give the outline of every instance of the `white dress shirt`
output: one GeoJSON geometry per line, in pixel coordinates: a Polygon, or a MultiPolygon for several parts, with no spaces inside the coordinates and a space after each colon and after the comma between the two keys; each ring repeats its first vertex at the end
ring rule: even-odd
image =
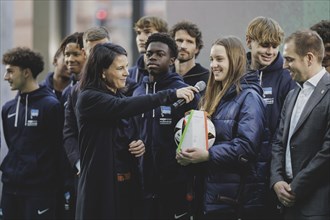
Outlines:
{"type": "Polygon", "coordinates": [[[300,88],[300,91],[295,104],[293,110],[290,123],[289,133],[287,145],[286,149],[285,166],[286,176],[290,179],[294,178],[293,177],[292,168],[291,158],[290,145],[290,141],[294,130],[308,100],[315,89],[316,86],[320,80],[326,72],[325,68],[321,68],[323,69],[318,73],[309,79],[301,85],[297,83],[300,88]]]}

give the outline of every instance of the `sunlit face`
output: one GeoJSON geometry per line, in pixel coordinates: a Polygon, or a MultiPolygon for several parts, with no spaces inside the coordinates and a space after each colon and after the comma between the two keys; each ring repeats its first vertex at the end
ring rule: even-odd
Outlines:
{"type": "Polygon", "coordinates": [[[71,77],[71,73],[68,69],[65,63],[64,56],[62,53],[56,58],[56,60],[54,64],[55,68],[54,72],[60,76],[60,77],[69,79],[71,77]]]}
{"type": "Polygon", "coordinates": [[[91,50],[95,45],[109,42],[110,41],[106,38],[101,39],[96,41],[88,41],[84,42],[84,50],[87,58],[88,58],[91,50]]]}
{"type": "Polygon", "coordinates": [[[268,66],[276,59],[279,49],[279,45],[274,45],[269,43],[265,44],[261,44],[258,42],[254,40],[247,40],[247,45],[248,47],[251,51],[251,67],[254,69],[262,69],[268,66]]]}
{"type": "Polygon", "coordinates": [[[308,62],[306,56],[304,57],[300,57],[295,51],[295,46],[293,40],[290,41],[284,45],[283,58],[284,56],[284,63],[283,68],[288,69],[293,80],[298,81],[296,82],[302,83],[308,80],[308,71],[307,73],[308,67],[308,62]]]}
{"type": "Polygon", "coordinates": [[[154,33],[158,33],[158,32],[155,27],[151,26],[142,28],[137,28],[136,31],[136,43],[139,53],[141,54],[146,52],[145,45],[149,36],[154,33]]]}
{"type": "Polygon", "coordinates": [[[211,49],[210,56],[210,65],[211,71],[214,76],[215,81],[225,81],[228,76],[229,64],[229,60],[226,51],[225,47],[221,45],[213,45],[211,49]]]}
{"type": "Polygon", "coordinates": [[[68,43],[65,48],[64,54],[65,58],[65,62],[69,71],[74,74],[76,75],[80,74],[86,59],[86,56],[84,50],[81,49],[78,44],[74,43],[68,43]]]}
{"type": "Polygon", "coordinates": [[[178,60],[182,63],[190,60],[195,58],[195,57],[199,50],[197,49],[196,42],[196,38],[190,36],[186,30],[179,30],[177,31],[176,31],[174,39],[175,39],[179,51],[177,59],[178,60]]]}
{"type": "Polygon", "coordinates": [[[26,78],[24,72],[26,70],[22,70],[20,67],[11,65],[6,65],[5,68],[6,68],[6,72],[4,75],[4,80],[8,82],[11,88],[11,90],[17,90],[21,91],[24,90],[26,83],[26,78]]]}
{"type": "Polygon", "coordinates": [[[326,67],[327,72],[330,72],[330,43],[326,43],[325,45],[324,43],[325,51],[325,55],[322,62],[322,66],[326,67]]]}
{"type": "Polygon", "coordinates": [[[174,57],[171,57],[170,49],[167,44],[160,42],[151,42],[148,46],[145,58],[147,69],[149,73],[150,74],[154,76],[166,73],[169,71],[169,67],[174,63],[174,57]]]}
{"type": "Polygon", "coordinates": [[[118,88],[119,89],[124,88],[126,83],[126,80],[129,74],[128,71],[128,61],[127,56],[123,55],[120,55],[116,56],[112,64],[110,65],[108,69],[104,69],[104,72],[102,76],[106,82],[107,86],[111,91],[116,92],[118,88]]]}

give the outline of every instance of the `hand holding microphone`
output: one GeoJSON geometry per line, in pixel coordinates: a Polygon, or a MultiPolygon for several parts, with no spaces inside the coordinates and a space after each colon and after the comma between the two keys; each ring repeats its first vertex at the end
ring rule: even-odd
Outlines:
{"type": "Polygon", "coordinates": [[[196,93],[198,93],[202,91],[206,88],[206,85],[204,81],[200,81],[196,83],[194,87],[191,86],[182,88],[177,90],[176,92],[177,96],[179,99],[172,105],[175,109],[185,104],[186,103],[188,103],[193,100],[195,92],[196,93]]]}

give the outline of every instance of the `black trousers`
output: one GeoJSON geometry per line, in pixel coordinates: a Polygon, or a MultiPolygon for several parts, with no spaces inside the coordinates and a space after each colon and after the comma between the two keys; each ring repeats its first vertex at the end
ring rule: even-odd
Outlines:
{"type": "Polygon", "coordinates": [[[45,196],[17,195],[9,193],[3,192],[2,195],[1,204],[3,215],[3,220],[14,220],[18,219],[31,220],[50,220],[55,219],[56,207],[56,196],[45,196]]]}

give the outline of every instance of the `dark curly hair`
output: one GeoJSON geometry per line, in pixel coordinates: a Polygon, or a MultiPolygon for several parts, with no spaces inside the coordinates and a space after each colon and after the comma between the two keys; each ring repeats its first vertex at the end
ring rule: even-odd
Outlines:
{"type": "Polygon", "coordinates": [[[155,33],[149,36],[147,41],[145,45],[145,47],[146,51],[148,47],[151,42],[161,42],[165,44],[170,48],[171,52],[171,56],[175,58],[177,58],[178,53],[178,49],[175,41],[173,40],[169,34],[165,33],[155,33]]]}
{"type": "Polygon", "coordinates": [[[198,50],[200,51],[196,54],[196,58],[203,47],[204,45],[202,38],[202,34],[200,30],[197,25],[189,21],[182,21],[177,23],[171,28],[170,32],[169,32],[172,38],[175,39],[175,35],[177,31],[182,30],[186,31],[190,36],[196,39],[196,48],[200,49],[198,50]]]}
{"type": "Polygon", "coordinates": [[[33,78],[36,79],[37,76],[43,71],[44,67],[44,63],[42,55],[40,53],[32,51],[30,48],[24,47],[17,47],[7,51],[3,56],[2,63],[5,65],[11,65],[20,67],[21,69],[25,69],[29,68],[31,70],[33,78]]]}
{"type": "Polygon", "coordinates": [[[329,43],[330,43],[330,20],[321,20],[321,21],[313,25],[310,29],[317,32],[320,36],[322,39],[324,44],[329,43]]]}

